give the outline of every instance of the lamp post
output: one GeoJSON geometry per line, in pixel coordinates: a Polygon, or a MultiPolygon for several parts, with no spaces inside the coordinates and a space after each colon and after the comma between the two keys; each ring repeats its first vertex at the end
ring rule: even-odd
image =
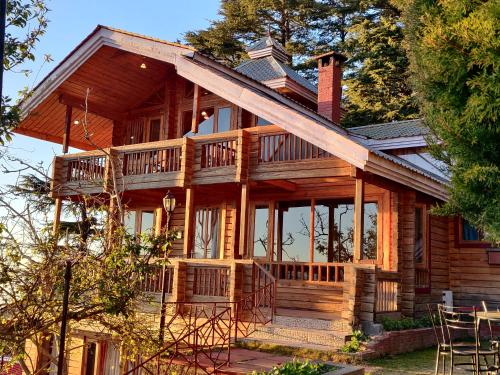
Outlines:
{"type": "MultiPolygon", "coordinates": [[[[165,306],[167,280],[166,263],[167,252],[165,250],[164,256],[163,273],[163,277],[161,299],[161,312],[160,327],[159,340],[161,344],[163,344],[164,332],[166,316],[166,304],[165,306]]],[[[175,210],[176,200],[173,194],[168,190],[163,200],[163,205],[165,210],[167,214],[167,218],[166,229],[167,236],[170,229],[170,222],[173,211],[175,210]]]]}

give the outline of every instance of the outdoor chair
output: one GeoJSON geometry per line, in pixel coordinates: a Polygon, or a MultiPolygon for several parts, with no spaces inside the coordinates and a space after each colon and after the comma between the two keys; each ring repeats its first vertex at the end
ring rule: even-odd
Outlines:
{"type": "Polygon", "coordinates": [[[455,307],[439,305],[438,310],[442,320],[445,324],[450,347],[450,375],[454,373],[455,368],[476,374],[495,374],[499,370],[496,366],[497,351],[490,348],[485,349],[481,348],[478,326],[477,311],[476,307],[455,307]],[[463,336],[472,336],[473,340],[469,345],[464,345],[462,340],[463,336]],[[488,357],[493,357],[493,364],[489,364],[488,357]]]}
{"type": "MultiPolygon", "coordinates": [[[[493,349],[497,351],[497,360],[498,360],[498,359],[500,355],[500,338],[499,336],[495,336],[491,320],[487,320],[488,327],[489,329],[490,339],[491,349],[493,349]]],[[[489,311],[487,303],[483,300],[481,303],[483,307],[483,311],[485,312],[489,311]]],[[[500,304],[493,304],[496,305],[496,311],[500,311],[500,304]]],[[[498,361],[497,362],[497,366],[498,365],[498,361]]]]}
{"type": "MultiPolygon", "coordinates": [[[[450,355],[450,339],[444,322],[440,313],[438,304],[427,304],[427,307],[432,326],[435,336],[437,344],[437,348],[435,370],[435,375],[439,374],[440,365],[442,362],[442,373],[446,375],[446,362],[450,355]]],[[[454,342],[455,347],[466,347],[470,348],[474,345],[470,343],[464,343],[454,342]]]]}

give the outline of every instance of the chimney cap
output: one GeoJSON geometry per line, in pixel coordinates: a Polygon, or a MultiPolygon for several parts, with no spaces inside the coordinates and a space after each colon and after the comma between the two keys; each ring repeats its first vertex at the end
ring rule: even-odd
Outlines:
{"type": "Polygon", "coordinates": [[[338,61],[344,62],[349,59],[344,55],[334,51],[330,51],[313,57],[314,60],[319,60],[328,57],[332,56],[336,60],[340,60],[338,61]]]}

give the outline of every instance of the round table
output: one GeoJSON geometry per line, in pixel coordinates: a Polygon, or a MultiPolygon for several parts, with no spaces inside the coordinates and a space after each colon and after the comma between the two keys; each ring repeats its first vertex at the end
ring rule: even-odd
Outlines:
{"type": "Polygon", "coordinates": [[[487,320],[496,322],[500,322],[500,312],[498,311],[492,311],[486,312],[482,311],[484,312],[476,312],[476,317],[477,315],[478,320],[487,320]]]}

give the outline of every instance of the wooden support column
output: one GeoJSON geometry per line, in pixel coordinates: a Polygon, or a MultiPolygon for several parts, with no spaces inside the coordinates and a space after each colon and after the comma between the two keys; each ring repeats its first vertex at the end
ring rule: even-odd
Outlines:
{"type": "Polygon", "coordinates": [[[183,256],[189,258],[192,252],[192,247],[191,249],[192,244],[194,229],[194,218],[195,214],[194,205],[194,193],[193,188],[187,188],[186,191],[185,216],[184,235],[183,256]]]}
{"type": "Polygon", "coordinates": [[[274,246],[275,240],[274,236],[275,230],[274,232],[275,220],[275,203],[276,202],[272,201],[269,206],[268,221],[268,237],[267,252],[266,256],[267,260],[271,262],[275,261],[274,256],[274,246]]]}
{"type": "Polygon", "coordinates": [[[54,236],[57,234],[60,223],[60,219],[62,208],[62,198],[56,198],[55,201],[55,211],[54,216],[53,227],[52,232],[54,236]]]}
{"type": "Polygon", "coordinates": [[[63,152],[64,154],[68,153],[70,138],[71,129],[72,111],[72,106],[68,105],[66,107],[65,124],[65,128],[63,136],[63,152]]]}
{"type": "Polygon", "coordinates": [[[194,85],[194,89],[192,113],[192,125],[191,130],[194,134],[198,133],[198,127],[200,120],[200,89],[199,85],[195,84],[194,85]]]}
{"type": "Polygon", "coordinates": [[[230,274],[230,302],[237,302],[241,300],[243,293],[243,283],[244,269],[243,264],[232,261],[231,265],[230,274]]]}
{"type": "Polygon", "coordinates": [[[187,271],[187,263],[180,261],[176,261],[174,267],[174,281],[172,290],[172,294],[174,302],[180,301],[181,302],[186,300],[186,293],[187,271]]]}
{"type": "Polygon", "coordinates": [[[355,194],[354,205],[354,262],[359,262],[362,258],[363,235],[364,227],[364,177],[361,171],[358,170],[356,174],[355,194]]]}
{"type": "Polygon", "coordinates": [[[239,253],[242,257],[247,254],[248,236],[249,200],[249,188],[248,184],[242,184],[241,191],[240,219],[239,249],[239,253]]]}

